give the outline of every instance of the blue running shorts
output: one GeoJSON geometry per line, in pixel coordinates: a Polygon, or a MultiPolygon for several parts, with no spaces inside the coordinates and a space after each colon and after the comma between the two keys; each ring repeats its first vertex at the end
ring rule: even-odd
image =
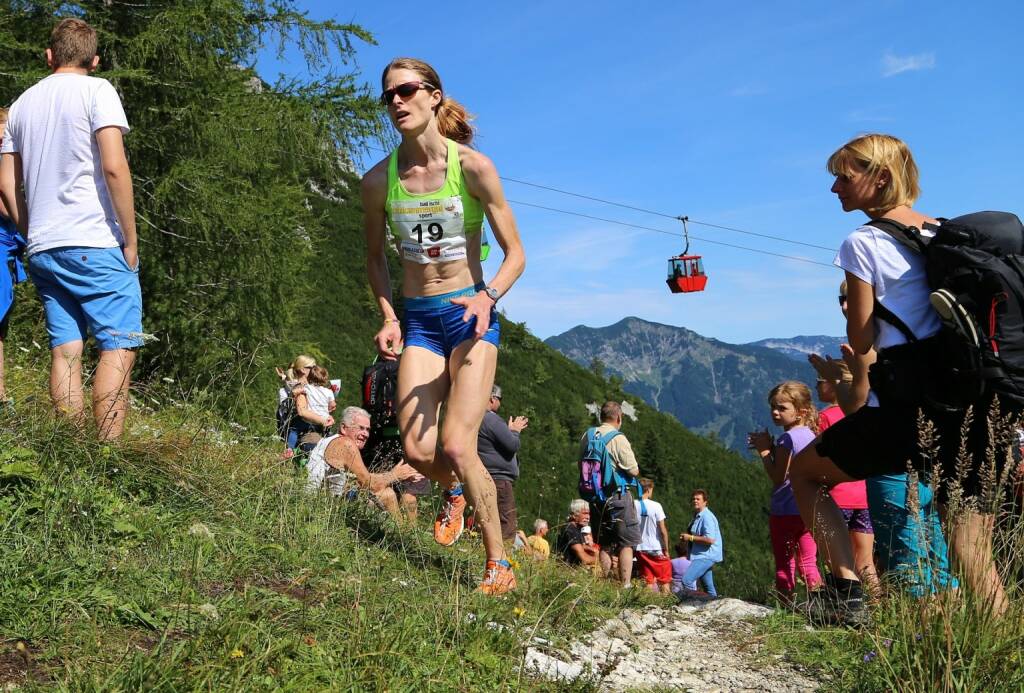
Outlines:
{"type": "Polygon", "coordinates": [[[43,304],[51,348],[77,340],[85,340],[89,334],[93,335],[101,351],[139,347],[143,344],[142,325],[142,299],[137,267],[133,270],[128,265],[120,248],[62,247],[34,253],[29,259],[29,273],[43,304]]]}
{"type": "MultiPolygon", "coordinates": [[[[462,320],[465,310],[463,306],[451,303],[451,299],[459,297],[471,297],[484,288],[482,284],[472,287],[436,296],[405,298],[402,325],[405,347],[419,347],[427,349],[440,356],[448,358],[456,347],[463,342],[474,338],[476,318],[466,322],[462,320]]],[[[481,340],[498,346],[500,338],[500,328],[496,311],[492,308],[490,316],[490,325],[481,340]]]]}

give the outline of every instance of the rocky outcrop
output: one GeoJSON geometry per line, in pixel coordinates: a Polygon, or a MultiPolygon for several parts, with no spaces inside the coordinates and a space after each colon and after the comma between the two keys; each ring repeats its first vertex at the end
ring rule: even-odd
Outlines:
{"type": "Polygon", "coordinates": [[[782,692],[815,691],[819,685],[808,673],[779,659],[759,657],[757,644],[748,641],[742,648],[737,646],[753,629],[752,620],[765,617],[771,608],[728,598],[710,601],[691,600],[668,608],[654,606],[641,610],[628,609],[586,637],[572,643],[567,653],[548,652],[543,644],[527,648],[524,665],[532,675],[552,680],[571,681],[582,677],[593,680],[603,690],[666,688],[700,691],[765,691],[782,692]]]}

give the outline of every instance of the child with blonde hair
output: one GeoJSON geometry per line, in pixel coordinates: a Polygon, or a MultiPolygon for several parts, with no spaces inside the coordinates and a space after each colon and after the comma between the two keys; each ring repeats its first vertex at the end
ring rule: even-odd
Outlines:
{"type": "Polygon", "coordinates": [[[783,434],[775,441],[767,430],[748,434],[748,446],[756,450],[773,485],[770,509],[769,528],[776,569],[776,590],[783,603],[792,604],[796,586],[796,572],[800,573],[809,591],[817,589],[822,581],[817,566],[817,547],[813,537],[802,520],[794,497],[789,478],[790,460],[816,438],[818,421],[810,390],[805,384],[794,381],[786,381],[773,388],[768,397],[773,423],[783,429],[783,434]]]}

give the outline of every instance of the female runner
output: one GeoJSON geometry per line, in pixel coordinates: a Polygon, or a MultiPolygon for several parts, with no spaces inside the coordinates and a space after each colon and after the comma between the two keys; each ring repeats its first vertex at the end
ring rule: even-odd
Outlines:
{"type": "Polygon", "coordinates": [[[525,257],[512,212],[503,194],[496,169],[487,157],[469,147],[473,134],[465,108],[445,95],[440,77],[429,64],[413,58],[396,58],[383,70],[382,100],[402,143],[364,176],[361,188],[368,248],[368,276],[384,320],[375,340],[380,354],[387,359],[401,358],[396,406],[406,462],[445,487],[443,507],[433,527],[436,542],[451,546],[463,531],[464,491],[475,508],[487,558],[481,591],[499,596],[515,588],[515,580],[503,548],[494,486],[477,453],[477,437],[495,376],[499,327],[494,306],[524,271],[525,257]],[[480,258],[482,220],[485,215],[505,256],[497,274],[485,283],[480,258]],[[386,252],[388,227],[402,259],[404,316],[400,324],[393,301],[386,252]],[[444,427],[438,426],[442,402],[446,405],[444,427]]]}

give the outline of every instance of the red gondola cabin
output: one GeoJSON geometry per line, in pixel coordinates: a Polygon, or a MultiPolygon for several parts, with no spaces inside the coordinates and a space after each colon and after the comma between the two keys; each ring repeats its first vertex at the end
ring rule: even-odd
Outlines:
{"type": "Polygon", "coordinates": [[[668,274],[666,282],[672,293],[683,293],[703,291],[706,286],[708,278],[705,274],[701,257],[697,255],[681,255],[668,259],[668,274]]]}

